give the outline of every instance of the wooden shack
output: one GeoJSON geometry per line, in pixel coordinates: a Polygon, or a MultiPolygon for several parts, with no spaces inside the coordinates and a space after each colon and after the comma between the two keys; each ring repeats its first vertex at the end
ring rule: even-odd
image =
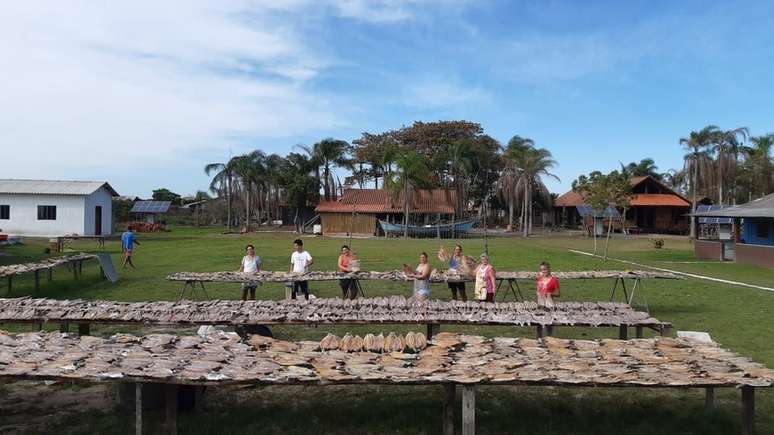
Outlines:
{"type": "MultiPolygon", "coordinates": [[[[637,232],[658,233],[670,233],[683,234],[689,230],[689,220],[687,216],[690,212],[691,204],[685,197],[658,180],[650,176],[639,176],[630,178],[633,195],[630,204],[626,211],[624,226],[629,230],[637,232]]],[[[554,203],[554,215],[556,224],[568,227],[580,226],[583,222],[577,208],[586,205],[583,196],[576,192],[570,191],[558,197],[554,203]]]]}
{"type": "MultiPolygon", "coordinates": [[[[395,198],[391,196],[389,191],[381,189],[347,189],[337,201],[322,201],[314,210],[319,214],[323,234],[337,234],[380,235],[381,231],[378,224],[379,220],[401,223],[403,219],[403,199],[402,194],[395,198]]],[[[410,223],[417,224],[434,224],[441,220],[449,220],[454,213],[454,205],[457,197],[453,191],[440,189],[433,190],[418,190],[414,192],[410,210],[410,223]]]]}

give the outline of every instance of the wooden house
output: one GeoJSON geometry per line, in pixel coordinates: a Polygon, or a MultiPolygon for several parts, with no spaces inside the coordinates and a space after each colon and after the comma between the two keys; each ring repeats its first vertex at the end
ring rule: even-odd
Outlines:
{"type": "MultiPolygon", "coordinates": [[[[314,209],[319,215],[323,234],[341,234],[380,235],[381,231],[378,224],[379,220],[398,223],[402,223],[403,217],[403,198],[402,194],[397,198],[393,198],[387,190],[379,189],[347,189],[337,201],[323,201],[314,209]]],[[[435,190],[418,190],[414,192],[409,215],[411,224],[434,224],[442,220],[449,220],[454,213],[454,206],[456,199],[455,192],[448,190],[437,189],[435,190]]]]}
{"type": "MultiPolygon", "coordinates": [[[[651,233],[672,233],[683,234],[689,230],[689,220],[687,215],[691,210],[691,204],[686,198],[663,183],[650,176],[638,176],[630,179],[634,195],[626,212],[624,226],[629,230],[651,233]]],[[[569,227],[577,227],[582,225],[583,221],[577,207],[586,205],[583,196],[576,192],[570,191],[558,197],[554,203],[554,219],[557,224],[569,227]]]]}

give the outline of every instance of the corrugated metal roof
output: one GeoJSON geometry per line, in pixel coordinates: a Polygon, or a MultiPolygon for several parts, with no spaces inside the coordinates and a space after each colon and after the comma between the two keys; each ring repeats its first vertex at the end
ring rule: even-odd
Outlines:
{"type": "Polygon", "coordinates": [[[658,206],[681,207],[690,207],[690,203],[677,195],[671,194],[637,194],[630,200],[630,206],[658,206]]]}
{"type": "Polygon", "coordinates": [[[69,195],[89,195],[93,193],[103,186],[110,192],[112,196],[118,196],[118,194],[107,182],[89,181],[42,180],[8,179],[0,179],[0,193],[12,194],[69,195]]]}
{"type": "MultiPolygon", "coordinates": [[[[391,199],[389,191],[381,189],[347,189],[338,201],[323,201],[315,208],[316,212],[350,213],[354,211],[360,213],[402,213],[403,198],[402,194],[395,200],[391,199]]],[[[419,190],[414,192],[413,205],[411,209],[411,213],[431,213],[450,214],[454,213],[454,204],[456,200],[455,192],[441,189],[434,190],[419,190]]]]}
{"type": "Polygon", "coordinates": [[[741,205],[715,210],[695,213],[694,216],[721,217],[757,218],[774,218],[774,193],[768,195],[741,205]]]}

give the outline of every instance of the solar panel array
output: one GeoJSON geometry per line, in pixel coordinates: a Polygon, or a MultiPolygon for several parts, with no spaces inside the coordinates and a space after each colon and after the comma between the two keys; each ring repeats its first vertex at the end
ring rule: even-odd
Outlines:
{"type": "MultiPolygon", "coordinates": [[[[732,224],[732,218],[722,217],[698,217],[698,224],[732,224]]],[[[720,210],[724,207],[717,205],[700,205],[696,207],[696,212],[708,212],[713,211],[720,210]]]]}
{"type": "Polygon", "coordinates": [[[620,219],[621,217],[620,213],[615,208],[609,207],[606,208],[602,214],[592,208],[590,205],[584,204],[576,206],[578,213],[583,217],[589,216],[609,218],[620,219]]]}
{"type": "Polygon", "coordinates": [[[170,201],[137,201],[135,203],[130,211],[132,213],[165,213],[169,210],[171,203],[170,201]]]}

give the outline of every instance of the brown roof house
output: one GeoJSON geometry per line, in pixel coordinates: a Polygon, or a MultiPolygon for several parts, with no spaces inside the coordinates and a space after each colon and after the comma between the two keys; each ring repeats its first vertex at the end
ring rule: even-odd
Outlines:
{"type": "MultiPolygon", "coordinates": [[[[680,194],[665,184],[650,176],[638,176],[630,179],[634,195],[626,212],[624,224],[626,228],[648,233],[674,233],[683,234],[689,230],[689,220],[687,216],[690,211],[690,202],[680,194]]],[[[583,197],[576,192],[570,191],[558,197],[554,202],[554,219],[559,225],[570,226],[580,226],[583,222],[578,208],[586,205],[583,197]]]]}
{"type": "MultiPolygon", "coordinates": [[[[403,198],[402,194],[397,198],[391,197],[390,192],[382,189],[347,189],[337,201],[323,201],[314,209],[320,216],[323,234],[337,233],[342,234],[377,235],[383,234],[378,222],[380,220],[388,222],[402,223],[403,215],[403,198]]],[[[414,192],[410,210],[410,224],[430,224],[454,214],[454,205],[456,201],[456,196],[454,192],[449,190],[437,189],[433,190],[418,190],[414,192]]]]}

